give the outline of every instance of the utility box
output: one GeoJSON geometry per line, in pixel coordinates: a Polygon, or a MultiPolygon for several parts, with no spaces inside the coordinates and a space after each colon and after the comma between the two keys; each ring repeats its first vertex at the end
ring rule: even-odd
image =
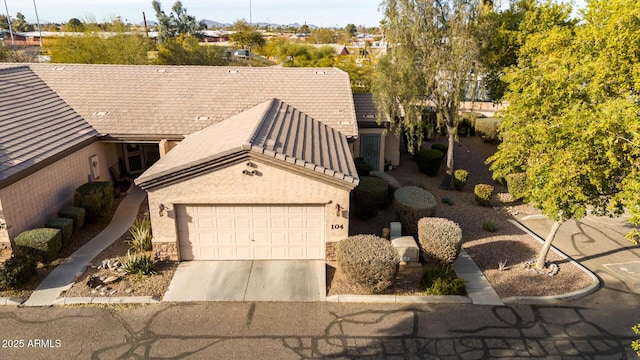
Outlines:
{"type": "Polygon", "coordinates": [[[392,240],[391,241],[392,245],[396,248],[400,256],[400,265],[409,265],[419,266],[419,247],[415,240],[412,236],[404,236],[402,237],[398,237],[392,240]]]}

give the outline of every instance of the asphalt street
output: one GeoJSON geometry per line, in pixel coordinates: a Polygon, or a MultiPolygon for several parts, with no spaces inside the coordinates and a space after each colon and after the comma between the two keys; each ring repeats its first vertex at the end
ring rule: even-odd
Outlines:
{"type": "MultiPolygon", "coordinates": [[[[587,218],[583,222],[563,224],[556,246],[596,273],[604,286],[591,295],[567,303],[542,305],[390,304],[312,302],[212,302],[139,305],[40,307],[0,307],[0,359],[169,359],[309,359],[332,358],[459,359],[637,359],[629,344],[637,337],[630,328],[640,322],[640,298],[636,265],[640,263],[640,248],[621,239],[628,225],[615,219],[587,218]]],[[[520,221],[543,237],[549,225],[545,219],[531,217],[520,221]]]]}

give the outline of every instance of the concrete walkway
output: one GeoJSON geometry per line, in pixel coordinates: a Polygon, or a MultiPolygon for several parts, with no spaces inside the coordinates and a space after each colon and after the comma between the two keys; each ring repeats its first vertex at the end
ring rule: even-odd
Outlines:
{"type": "Polygon", "coordinates": [[[52,305],[60,295],[62,291],[70,287],[77,274],[84,271],[88,263],[96,256],[126,232],[136,219],[137,213],[140,205],[146,197],[146,192],[134,185],[122,201],[116,210],[111,222],[103,231],[74,253],[63,263],[56,267],[43,281],[36,289],[23,305],[28,306],[45,306],[52,305]]]}

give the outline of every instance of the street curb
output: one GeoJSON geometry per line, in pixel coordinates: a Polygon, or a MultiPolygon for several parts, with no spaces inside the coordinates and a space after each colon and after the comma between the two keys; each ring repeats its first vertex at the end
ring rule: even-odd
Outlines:
{"type": "Polygon", "coordinates": [[[136,297],[62,297],[58,298],[54,301],[52,305],[62,305],[85,304],[153,304],[160,303],[160,299],[155,296],[138,296],[136,297]]]}
{"type": "Polygon", "coordinates": [[[14,297],[0,297],[0,306],[4,305],[9,306],[18,306],[22,304],[25,300],[20,298],[14,297]]]}
{"type": "MultiPolygon", "coordinates": [[[[553,304],[571,301],[579,299],[595,292],[601,287],[601,281],[593,272],[576,261],[552,245],[551,248],[554,252],[576,266],[588,275],[593,280],[592,284],[582,289],[572,292],[560,295],[531,297],[523,296],[508,297],[501,300],[506,304],[553,304]]],[[[545,240],[543,239],[517,220],[509,219],[508,221],[543,244],[545,240]]]]}
{"type": "Polygon", "coordinates": [[[326,297],[326,302],[345,303],[397,303],[401,304],[414,303],[443,303],[466,304],[472,304],[472,301],[469,297],[456,295],[444,295],[422,296],[383,295],[333,295],[326,297]]]}

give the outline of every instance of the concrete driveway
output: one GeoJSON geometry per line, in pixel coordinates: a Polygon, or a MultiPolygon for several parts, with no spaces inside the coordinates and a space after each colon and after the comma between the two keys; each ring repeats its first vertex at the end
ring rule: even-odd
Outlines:
{"type": "Polygon", "coordinates": [[[325,260],[255,260],[253,261],[190,261],[180,263],[163,299],[164,302],[206,301],[323,301],[326,297],[326,289],[325,260]]]}

